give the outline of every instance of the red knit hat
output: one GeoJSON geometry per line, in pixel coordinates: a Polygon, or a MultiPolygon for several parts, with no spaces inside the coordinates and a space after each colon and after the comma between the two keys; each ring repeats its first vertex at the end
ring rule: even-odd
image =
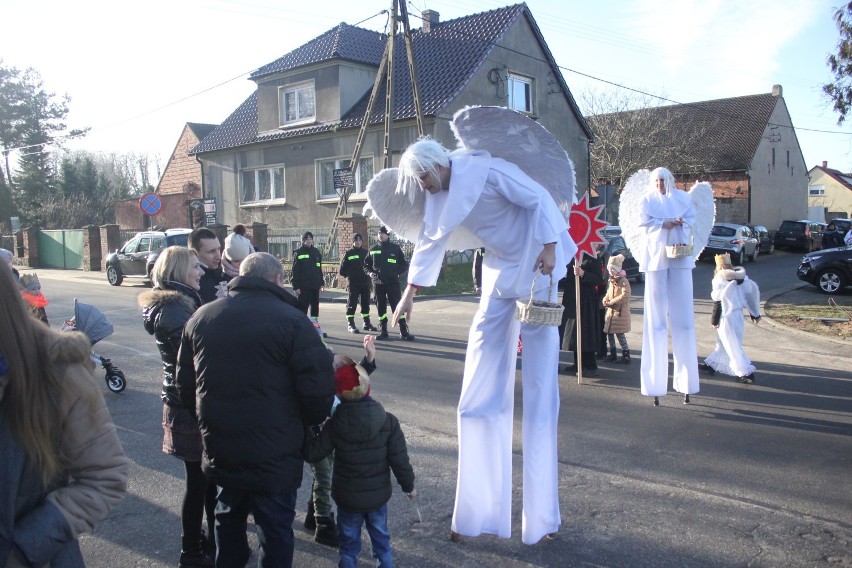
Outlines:
{"type": "Polygon", "coordinates": [[[342,400],[351,401],[357,401],[369,395],[370,391],[370,384],[367,372],[358,364],[342,365],[335,371],[336,393],[342,400]]]}

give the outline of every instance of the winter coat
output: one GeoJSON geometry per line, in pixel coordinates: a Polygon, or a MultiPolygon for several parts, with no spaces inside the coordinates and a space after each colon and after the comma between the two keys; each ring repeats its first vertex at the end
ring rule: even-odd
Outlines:
{"type": "MultiPolygon", "coordinates": [[[[22,448],[12,436],[6,418],[9,408],[0,403],[0,540],[0,566],[49,566],[53,568],[76,568],[85,566],[77,539],[79,533],[92,530],[121,500],[126,493],[129,467],[112,419],[100,391],[100,383],[94,374],[90,356],[90,342],[82,333],[63,333],[49,349],[49,364],[55,365],[67,382],[71,385],[56,417],[62,424],[59,448],[66,459],[65,471],[47,488],[41,483],[41,475],[31,469],[22,448]]],[[[8,376],[0,376],[0,402],[8,380],[8,376]]]]}
{"type": "Polygon", "coordinates": [[[324,279],[321,265],[322,261],[322,256],[319,250],[315,247],[302,246],[294,252],[293,258],[291,283],[294,290],[309,289],[313,289],[320,290],[324,285],[324,279]]]}
{"type": "Polygon", "coordinates": [[[306,460],[315,462],[334,452],[334,465],[332,477],[332,497],[341,509],[353,512],[366,512],[376,510],[390,499],[392,492],[390,474],[392,470],[404,494],[414,490],[415,475],[409,461],[405,439],[397,418],[392,414],[385,411],[382,405],[368,396],[361,400],[341,402],[319,435],[308,439],[305,449],[306,460]]]}
{"type": "Polygon", "coordinates": [[[202,303],[206,304],[226,295],[227,291],[226,286],[232,277],[225,273],[221,265],[215,269],[203,267],[204,273],[201,278],[199,295],[201,295],[202,303]]]}
{"type": "Polygon", "coordinates": [[[843,231],[835,230],[833,231],[827,231],[823,233],[822,240],[822,249],[826,249],[839,247],[844,246],[844,236],[842,232],[843,231]]]}
{"type": "Polygon", "coordinates": [[[182,403],[196,411],[203,442],[202,469],[212,482],[225,487],[276,495],[297,489],[301,485],[303,465],[301,453],[304,437],[304,424],[319,424],[326,418],[332,405],[335,389],[332,356],[304,312],[295,307],[295,298],[281,287],[261,278],[241,276],[230,281],[228,297],[201,307],[186,324],[178,355],[177,383],[182,403]]]}
{"type": "Polygon", "coordinates": [[[202,303],[201,298],[197,292],[187,285],[177,282],[167,281],[165,289],[156,288],[138,295],[138,303],[142,310],[142,317],[145,330],[154,337],[160,354],[163,366],[163,379],[161,397],[165,404],[180,407],[181,403],[177,390],[175,369],[178,349],[185,324],[202,303]]]}
{"type": "Polygon", "coordinates": [[[359,289],[371,285],[371,281],[364,269],[364,263],[365,259],[368,255],[367,249],[360,247],[354,247],[345,253],[339,268],[339,274],[347,278],[349,286],[359,289]]]}
{"type": "Polygon", "coordinates": [[[604,328],[604,332],[608,334],[617,334],[626,333],[631,330],[631,320],[630,307],[631,287],[628,279],[624,276],[619,276],[616,278],[610,278],[607,292],[604,298],[605,315],[604,328]]]}
{"type": "MultiPolygon", "coordinates": [[[[580,280],[580,310],[582,330],[582,348],[583,352],[597,351],[601,333],[601,321],[599,315],[600,300],[597,288],[604,280],[601,261],[596,258],[586,257],[580,267],[585,271],[580,280]]],[[[568,274],[564,281],[564,289],[562,303],[565,307],[563,314],[563,331],[562,349],[569,351],[576,351],[576,324],[577,320],[576,299],[576,287],[572,261],[569,265],[568,274]]]]}
{"type": "Polygon", "coordinates": [[[380,243],[371,248],[368,256],[365,260],[364,267],[365,273],[372,277],[375,275],[377,284],[398,284],[400,281],[400,276],[407,271],[409,265],[400,246],[389,240],[383,243],[380,243]]]}

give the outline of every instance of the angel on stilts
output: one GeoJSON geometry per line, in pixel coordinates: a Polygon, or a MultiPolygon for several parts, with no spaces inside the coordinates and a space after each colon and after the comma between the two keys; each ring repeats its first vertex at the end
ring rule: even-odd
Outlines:
{"type": "Polygon", "coordinates": [[[683,403],[690,404],[690,395],[699,392],[699,381],[694,319],[692,269],[707,241],[716,216],[711,185],[705,182],[696,183],[689,192],[676,189],[673,174],[664,167],[652,171],[640,170],[629,178],[621,194],[619,217],[623,235],[645,275],[643,331],[643,345],[641,357],[641,394],[654,397],[654,405],[659,407],[659,397],[666,395],[668,388],[668,336],[670,330],[674,365],[672,382],[674,390],[684,395],[683,403]]]}
{"type": "Polygon", "coordinates": [[[557,327],[522,324],[515,318],[516,300],[530,298],[532,289],[535,299],[555,303],[557,288],[549,283],[563,277],[576,248],[568,233],[568,216],[575,199],[573,165],[559,143],[540,124],[517,112],[497,107],[468,107],[456,113],[450,126],[462,147],[451,152],[434,140],[426,139],[413,143],[400,158],[400,167],[380,171],[367,186],[367,208],[402,237],[417,243],[409,267],[408,285],[393,317],[394,325],[404,313],[410,321],[415,292],[422,286],[435,286],[446,251],[486,247],[482,268],[481,301],[470,328],[458,414],[459,450],[458,478],[451,537],[492,534],[505,538],[511,537],[513,404],[519,331],[523,337],[522,363],[523,403],[523,496],[522,541],[530,545],[557,531],[561,523],[558,494],[557,427],[559,404],[558,375],[559,348],[557,327]]]}

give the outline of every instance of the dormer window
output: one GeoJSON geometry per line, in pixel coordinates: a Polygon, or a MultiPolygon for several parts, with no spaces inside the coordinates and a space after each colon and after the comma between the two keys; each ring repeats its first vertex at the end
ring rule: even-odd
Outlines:
{"type": "Polygon", "coordinates": [[[532,78],[510,73],[508,76],[508,108],[524,113],[533,114],[533,103],[532,99],[533,85],[533,80],[532,78]]]}
{"type": "Polygon", "coordinates": [[[315,88],[313,80],[290,85],[279,87],[279,119],[281,127],[286,127],[314,122],[316,117],[315,88]]]}

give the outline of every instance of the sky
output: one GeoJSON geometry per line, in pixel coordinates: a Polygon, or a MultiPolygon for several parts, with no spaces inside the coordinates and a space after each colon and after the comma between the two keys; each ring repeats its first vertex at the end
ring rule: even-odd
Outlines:
{"type": "MultiPolygon", "coordinates": [[[[70,96],[69,128],[91,127],[86,138],[66,142],[66,148],[98,152],[147,154],[164,168],[186,122],[219,124],[255,90],[248,73],[293,50],[342,22],[384,32],[391,0],[321,0],[303,3],[277,0],[150,0],[140,3],[93,0],[0,0],[0,58],[6,66],[37,69],[49,91],[70,96]]],[[[852,124],[841,127],[820,87],[832,79],[825,58],[836,49],[838,34],[832,15],[840,0],[580,0],[530,0],[526,1],[574,95],[642,92],[683,103],[772,92],[773,85],[780,83],[808,169],[827,160],[829,167],[852,172],[852,124]]],[[[509,5],[512,0],[410,0],[411,28],[421,27],[417,18],[424,9],[439,11],[442,21],[509,5]]]]}

